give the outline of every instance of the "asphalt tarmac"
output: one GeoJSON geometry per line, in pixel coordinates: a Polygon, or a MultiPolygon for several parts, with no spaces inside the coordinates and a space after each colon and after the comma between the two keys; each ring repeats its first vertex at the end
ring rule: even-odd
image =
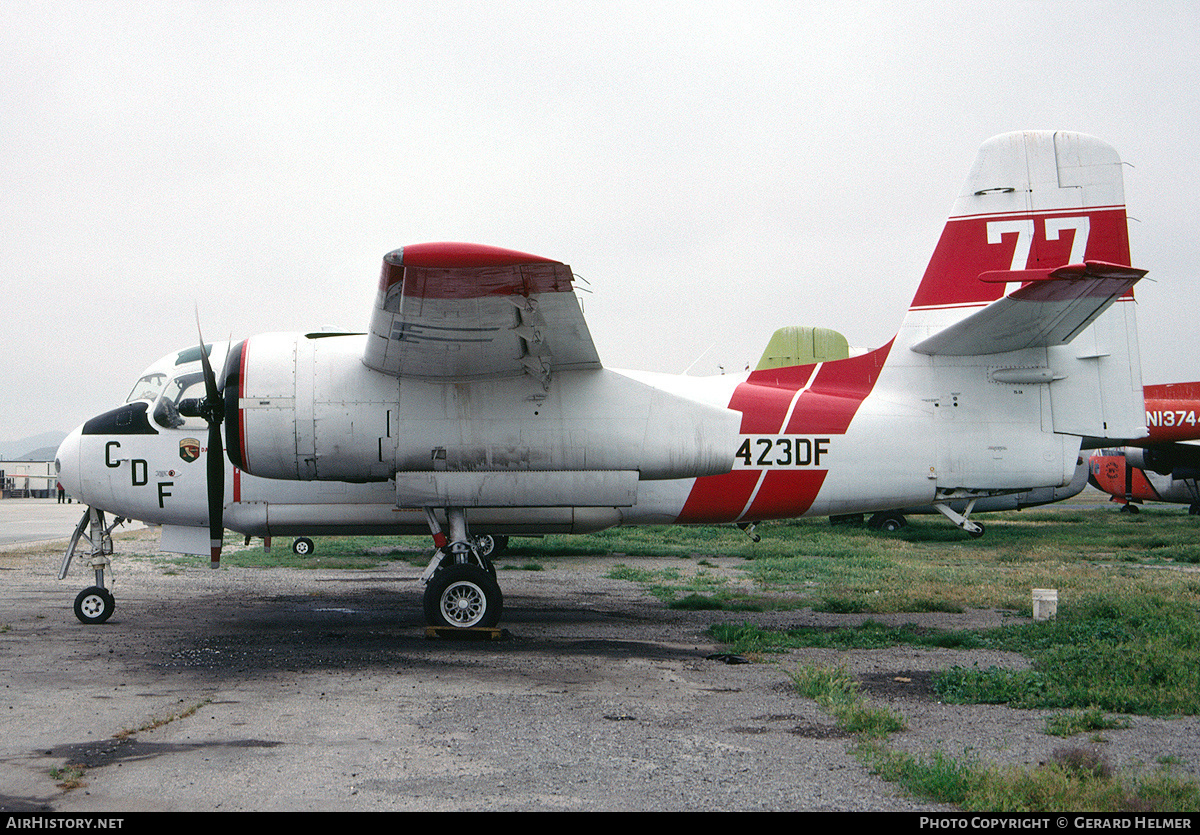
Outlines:
{"type": "Polygon", "coordinates": [[[86,506],[73,503],[59,503],[54,499],[0,499],[0,546],[62,539],[70,536],[83,515],[86,506]]]}
{"type": "MultiPolygon", "coordinates": [[[[911,797],[871,773],[853,754],[854,741],[821,709],[795,692],[788,674],[799,662],[845,667],[859,679],[868,698],[904,716],[909,728],[889,740],[897,748],[1028,767],[1047,761],[1060,740],[1043,732],[1047,712],[941,704],[930,687],[930,671],[956,664],[1027,666],[1025,659],[1010,653],[901,647],[867,651],[797,650],[743,664],[724,663],[704,629],[718,620],[767,626],[849,626],[861,616],[791,612],[731,613],[671,611],[633,582],[610,577],[614,565],[695,570],[698,560],[560,557],[549,560],[541,571],[501,569],[507,638],[494,642],[426,638],[421,606],[420,568],[396,561],[372,570],[246,569],[181,566],[157,553],[157,531],[145,529],[117,535],[111,582],[117,611],[105,625],[82,625],[71,612],[74,595],[92,579],[80,563],[63,582],[56,580],[64,543],[0,547],[0,812],[267,811],[804,811],[926,811],[946,808],[911,797]]],[[[1133,729],[1106,732],[1106,754],[1117,767],[1137,767],[1170,756],[1192,768],[1200,761],[1200,727],[1195,719],[1139,719],[1133,729]]],[[[902,621],[951,628],[997,625],[1011,616],[988,609],[956,614],[901,615],[902,621]]],[[[741,559],[708,556],[703,569],[740,581],[741,559]]]]}

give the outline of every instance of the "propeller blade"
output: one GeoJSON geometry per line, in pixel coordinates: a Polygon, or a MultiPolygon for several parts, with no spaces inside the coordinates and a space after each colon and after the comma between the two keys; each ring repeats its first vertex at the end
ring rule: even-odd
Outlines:
{"type": "Polygon", "coordinates": [[[200,338],[200,352],[205,384],[206,396],[200,407],[201,414],[209,426],[206,468],[207,474],[207,494],[210,535],[210,568],[219,568],[224,531],[223,522],[224,488],[224,454],[221,427],[224,417],[223,398],[210,362],[202,334],[197,313],[197,325],[200,338]]]}
{"type": "Polygon", "coordinates": [[[224,455],[220,423],[215,421],[209,423],[207,469],[207,484],[210,536],[210,567],[214,569],[219,567],[224,530],[223,525],[224,485],[224,455]]]}

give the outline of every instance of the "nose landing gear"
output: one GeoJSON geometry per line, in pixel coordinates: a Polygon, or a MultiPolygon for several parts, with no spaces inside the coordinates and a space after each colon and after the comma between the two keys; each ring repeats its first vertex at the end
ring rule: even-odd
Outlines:
{"type": "Polygon", "coordinates": [[[74,613],[79,621],[86,624],[97,624],[106,622],[115,611],[115,599],[104,583],[104,573],[111,564],[110,556],[113,551],[111,531],[125,521],[125,517],[115,517],[111,525],[105,525],[105,512],[89,507],[84,513],[71,538],[59,574],[60,581],[65,578],[80,540],[84,538],[90,545],[89,566],[94,570],[95,585],[86,588],[77,595],[74,604],[74,613]]]}

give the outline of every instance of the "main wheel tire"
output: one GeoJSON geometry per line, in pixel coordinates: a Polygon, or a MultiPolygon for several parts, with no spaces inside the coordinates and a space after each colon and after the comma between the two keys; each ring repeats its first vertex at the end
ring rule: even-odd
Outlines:
{"type": "Polygon", "coordinates": [[[880,512],[873,515],[869,522],[869,527],[880,531],[892,533],[897,532],[907,525],[905,517],[901,514],[880,512]]]}
{"type": "Polygon", "coordinates": [[[427,623],[432,626],[461,628],[476,627],[490,628],[496,626],[502,614],[503,600],[499,586],[490,574],[477,566],[466,564],[456,564],[437,571],[427,586],[424,597],[424,610],[427,623]]]}
{"type": "Polygon", "coordinates": [[[99,624],[108,620],[115,609],[115,599],[109,591],[101,587],[93,586],[85,589],[79,593],[74,602],[74,613],[79,621],[86,624],[99,624]]]}
{"type": "Polygon", "coordinates": [[[312,540],[306,537],[300,537],[293,540],[292,549],[295,554],[301,556],[308,556],[314,554],[315,546],[312,540]]]}

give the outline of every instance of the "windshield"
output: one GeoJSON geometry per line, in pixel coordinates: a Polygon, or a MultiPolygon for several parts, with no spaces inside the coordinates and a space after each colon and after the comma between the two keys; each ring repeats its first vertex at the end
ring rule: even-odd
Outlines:
{"type": "MultiPolygon", "coordinates": [[[[166,428],[205,426],[205,420],[196,416],[195,403],[185,405],[181,416],[179,407],[186,400],[203,400],[206,395],[200,345],[169,354],[148,367],[136,382],[125,402],[148,401],[154,405],[152,413],[156,424],[166,428]]],[[[209,356],[216,374],[220,375],[228,348],[228,342],[204,344],[203,349],[209,356]]]]}
{"type": "Polygon", "coordinates": [[[167,428],[179,428],[192,425],[204,425],[204,421],[194,416],[189,417],[180,413],[179,405],[182,401],[190,399],[202,400],[206,395],[203,371],[197,362],[195,370],[181,373],[174,377],[162,387],[162,392],[154,410],[154,419],[160,425],[167,428]]]}
{"type": "Polygon", "coordinates": [[[135,384],[125,402],[129,403],[139,400],[148,400],[152,402],[156,400],[161,392],[168,375],[164,373],[148,373],[141,377],[135,384]]]}

